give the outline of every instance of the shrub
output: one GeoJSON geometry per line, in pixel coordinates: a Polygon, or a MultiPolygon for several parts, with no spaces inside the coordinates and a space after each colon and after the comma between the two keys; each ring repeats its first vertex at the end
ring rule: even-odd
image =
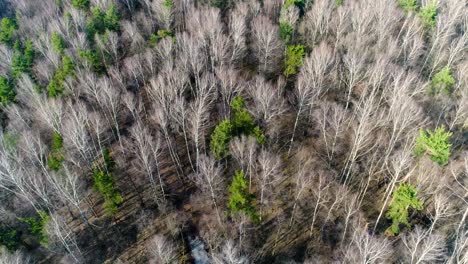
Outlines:
{"type": "Polygon", "coordinates": [[[234,213],[238,213],[236,212],[242,211],[248,215],[254,223],[259,223],[259,217],[253,205],[253,195],[249,193],[248,188],[248,184],[244,176],[244,172],[241,170],[236,170],[231,184],[228,189],[229,191],[229,197],[228,208],[234,213]]]}
{"type": "Polygon", "coordinates": [[[78,9],[87,10],[88,10],[90,5],[90,1],[88,0],[72,0],[72,6],[78,9]]]}
{"type": "Polygon", "coordinates": [[[45,246],[47,245],[48,241],[46,230],[46,226],[49,220],[50,220],[50,216],[44,211],[38,211],[38,216],[34,217],[20,218],[20,220],[28,225],[29,232],[36,238],[39,243],[45,246]]]}
{"type": "Polygon", "coordinates": [[[423,24],[426,28],[430,28],[434,27],[436,23],[437,9],[437,3],[434,1],[431,2],[431,3],[426,6],[420,8],[419,16],[421,19],[423,24]]]}
{"type": "Polygon", "coordinates": [[[415,11],[418,9],[418,1],[416,0],[398,0],[399,6],[404,10],[408,12],[415,11]]]}
{"type": "Polygon", "coordinates": [[[390,208],[386,215],[388,219],[392,219],[392,225],[386,230],[386,234],[390,236],[396,235],[400,232],[399,225],[402,224],[409,227],[410,225],[408,221],[409,212],[407,211],[411,208],[417,210],[421,210],[423,207],[423,203],[416,197],[417,193],[415,188],[408,184],[402,183],[398,187],[393,193],[393,199],[390,205],[390,208]]]}
{"type": "Polygon", "coordinates": [[[63,152],[63,138],[60,133],[54,132],[53,135],[52,140],[51,151],[49,155],[48,164],[49,169],[54,171],[58,171],[62,166],[62,163],[64,159],[63,152]]]}
{"type": "Polygon", "coordinates": [[[421,130],[419,136],[416,140],[416,144],[413,152],[416,157],[419,157],[424,154],[427,154],[431,160],[438,163],[441,167],[447,164],[449,159],[451,145],[449,141],[452,134],[451,132],[446,132],[444,127],[439,127],[433,132],[429,130],[421,130]]]}
{"type": "Polygon", "coordinates": [[[15,99],[15,92],[13,86],[7,77],[0,76],[0,105],[4,106],[14,101],[15,99]]]}
{"type": "Polygon", "coordinates": [[[280,21],[279,27],[280,33],[280,38],[284,40],[287,43],[292,40],[292,38],[294,34],[294,27],[287,22],[285,21],[280,21]]]}
{"type": "Polygon", "coordinates": [[[52,47],[55,52],[59,54],[62,54],[65,48],[65,43],[63,39],[59,33],[55,32],[53,32],[51,37],[51,41],[52,47]]]}
{"type": "Polygon", "coordinates": [[[444,93],[449,94],[451,93],[451,89],[454,84],[455,84],[455,80],[453,76],[452,75],[450,67],[447,66],[443,68],[432,77],[430,87],[430,95],[434,95],[438,94],[443,91],[444,93]]]}
{"type": "Polygon", "coordinates": [[[8,46],[11,46],[13,39],[14,32],[17,26],[14,20],[13,20],[9,18],[4,18],[1,20],[0,31],[0,42],[3,43],[8,46]]]}
{"type": "Polygon", "coordinates": [[[304,53],[305,53],[304,46],[302,45],[289,45],[286,51],[285,69],[284,74],[287,78],[288,77],[297,73],[297,69],[302,65],[304,53]]]}

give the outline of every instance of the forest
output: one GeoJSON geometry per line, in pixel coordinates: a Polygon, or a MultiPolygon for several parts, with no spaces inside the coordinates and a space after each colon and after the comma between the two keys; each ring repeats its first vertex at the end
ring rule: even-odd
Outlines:
{"type": "Polygon", "coordinates": [[[0,264],[274,264],[386,264],[468,264],[468,2],[464,0],[0,0],[0,264]]]}

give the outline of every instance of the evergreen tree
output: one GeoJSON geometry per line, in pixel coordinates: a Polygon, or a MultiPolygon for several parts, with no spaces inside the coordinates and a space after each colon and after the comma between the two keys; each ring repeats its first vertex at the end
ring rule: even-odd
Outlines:
{"type": "Polygon", "coordinates": [[[62,163],[64,159],[63,152],[63,138],[60,133],[54,131],[52,139],[51,151],[49,155],[48,164],[49,169],[54,171],[58,171],[62,166],[62,163]]]}
{"type": "Polygon", "coordinates": [[[297,69],[301,66],[303,61],[303,57],[305,53],[305,50],[303,45],[289,45],[286,51],[285,69],[284,74],[287,78],[288,77],[297,73],[297,69]]]}
{"type": "Polygon", "coordinates": [[[13,37],[15,30],[17,26],[14,20],[5,17],[1,20],[0,31],[0,42],[6,44],[4,45],[11,46],[13,43],[13,37]]]}
{"type": "Polygon", "coordinates": [[[87,10],[88,10],[88,9],[90,5],[90,1],[88,0],[72,0],[72,6],[78,9],[87,10]]]}
{"type": "Polygon", "coordinates": [[[20,220],[28,225],[29,232],[36,238],[39,243],[47,247],[48,239],[46,230],[46,226],[49,220],[50,220],[50,216],[44,211],[38,211],[38,216],[34,217],[20,218],[20,220]]]}
{"type": "Polygon", "coordinates": [[[93,171],[92,177],[94,184],[94,188],[103,196],[104,200],[104,208],[109,215],[112,215],[116,213],[119,205],[123,202],[123,198],[118,190],[112,173],[115,164],[110,154],[109,150],[103,150],[104,165],[104,169],[100,169],[96,167],[93,171]]]}
{"type": "Polygon", "coordinates": [[[427,28],[432,28],[434,27],[436,23],[437,11],[437,4],[435,0],[434,0],[429,4],[421,8],[419,13],[419,17],[421,18],[423,25],[427,28]]]}
{"type": "Polygon", "coordinates": [[[450,154],[451,145],[449,141],[452,134],[451,132],[446,132],[444,127],[439,127],[433,132],[429,130],[420,130],[420,135],[416,140],[416,144],[413,152],[417,158],[424,154],[428,155],[430,159],[442,166],[446,165],[448,162],[450,154]]]}
{"type": "Polygon", "coordinates": [[[4,106],[14,101],[15,97],[15,92],[13,86],[10,81],[6,77],[0,76],[0,105],[4,106]]]}
{"type": "Polygon", "coordinates": [[[106,29],[113,31],[117,31],[120,29],[119,18],[120,20],[116,5],[115,4],[111,4],[109,8],[106,11],[104,19],[106,29]]]}
{"type": "Polygon", "coordinates": [[[399,5],[401,8],[407,12],[416,11],[418,8],[418,4],[417,0],[398,0],[399,5]]]}
{"type": "Polygon", "coordinates": [[[62,54],[65,48],[65,43],[63,39],[59,33],[55,32],[53,32],[51,37],[51,41],[52,47],[55,52],[59,54],[62,54]]]}
{"type": "Polygon", "coordinates": [[[432,77],[431,81],[430,90],[430,94],[432,95],[436,95],[440,93],[441,92],[443,92],[448,95],[451,93],[452,86],[455,84],[455,80],[452,74],[450,67],[447,66],[443,68],[432,77]]]}
{"type": "Polygon", "coordinates": [[[390,208],[386,215],[388,219],[392,219],[392,225],[386,230],[386,234],[390,236],[397,235],[400,231],[399,225],[402,224],[409,227],[410,225],[408,220],[409,214],[408,210],[411,208],[417,210],[422,210],[424,204],[416,197],[417,193],[415,188],[408,184],[402,183],[393,193],[393,199],[390,205],[390,208]]]}
{"type": "Polygon", "coordinates": [[[231,184],[228,189],[229,191],[229,199],[228,206],[233,213],[238,213],[236,212],[242,211],[250,217],[252,221],[257,223],[259,221],[259,217],[252,204],[253,202],[253,196],[249,193],[248,188],[248,184],[244,176],[244,172],[241,170],[236,170],[231,184]]]}
{"type": "Polygon", "coordinates": [[[216,159],[221,159],[227,156],[229,151],[229,142],[232,137],[232,123],[228,120],[224,120],[217,125],[214,131],[211,136],[210,149],[216,159]]]}

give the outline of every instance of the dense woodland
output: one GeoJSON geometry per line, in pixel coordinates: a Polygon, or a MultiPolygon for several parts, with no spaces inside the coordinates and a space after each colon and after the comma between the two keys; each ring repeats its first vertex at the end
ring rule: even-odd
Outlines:
{"type": "Polygon", "coordinates": [[[459,0],[0,0],[0,263],[98,263],[209,264],[288,263],[436,263],[467,264],[468,255],[468,1],[459,0]]]}

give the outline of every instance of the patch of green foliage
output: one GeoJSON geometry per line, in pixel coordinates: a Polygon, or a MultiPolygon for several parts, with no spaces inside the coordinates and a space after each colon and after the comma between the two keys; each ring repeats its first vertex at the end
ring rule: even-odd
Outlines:
{"type": "Polygon", "coordinates": [[[244,134],[255,137],[258,143],[263,144],[266,142],[266,138],[259,126],[255,125],[254,119],[245,107],[244,101],[241,96],[236,96],[231,103],[231,109],[232,115],[230,119],[226,119],[222,121],[216,126],[214,131],[211,135],[210,147],[211,151],[216,159],[221,159],[227,157],[229,154],[229,143],[232,138],[244,134]]]}
{"type": "Polygon", "coordinates": [[[390,205],[390,208],[386,215],[388,219],[392,219],[392,225],[386,230],[386,234],[389,236],[397,235],[400,231],[399,225],[403,224],[406,226],[411,227],[408,220],[409,214],[409,209],[422,210],[424,204],[416,197],[417,193],[417,190],[409,184],[401,183],[398,187],[393,193],[393,199],[390,205]]]}
{"type": "Polygon", "coordinates": [[[87,10],[88,10],[90,5],[90,1],[88,0],[72,0],[72,6],[78,9],[87,10]]]}
{"type": "Polygon", "coordinates": [[[39,243],[47,247],[48,241],[46,230],[46,226],[49,220],[50,220],[50,216],[44,211],[38,211],[38,216],[34,217],[20,218],[19,220],[27,224],[28,226],[29,231],[36,239],[39,243]]]}
{"type": "Polygon", "coordinates": [[[150,35],[149,46],[151,47],[155,47],[157,43],[163,39],[163,38],[170,37],[174,39],[175,37],[172,32],[171,30],[158,30],[156,34],[152,34],[150,35]]]}
{"type": "Polygon", "coordinates": [[[443,68],[433,76],[431,80],[430,91],[429,91],[431,95],[436,95],[442,92],[446,93],[448,96],[452,91],[452,87],[455,83],[455,80],[452,74],[450,67],[446,66],[443,68]]]}
{"type": "Polygon", "coordinates": [[[72,60],[69,56],[64,55],[63,57],[62,55],[62,64],[60,68],[56,69],[55,75],[54,76],[49,83],[46,89],[47,89],[47,93],[49,97],[55,98],[59,97],[64,94],[63,93],[65,88],[63,83],[68,76],[73,76],[74,74],[75,66],[72,60]]]}
{"type": "Polygon", "coordinates": [[[341,6],[343,4],[343,0],[335,0],[336,7],[337,6],[341,6]]]}
{"type": "Polygon", "coordinates": [[[91,11],[92,16],[88,18],[86,27],[86,31],[88,39],[93,43],[95,34],[105,34],[106,30],[113,31],[118,31],[120,28],[120,18],[117,9],[116,5],[112,4],[106,11],[102,10],[99,6],[94,6],[91,11]]]}
{"type": "Polygon", "coordinates": [[[226,157],[229,153],[229,143],[233,135],[232,136],[233,127],[229,119],[225,119],[216,126],[214,131],[211,136],[210,147],[211,151],[216,159],[220,159],[226,157]]]}
{"type": "Polygon", "coordinates": [[[292,25],[285,21],[280,21],[279,26],[279,30],[280,38],[282,39],[287,43],[292,40],[294,33],[294,28],[292,25]]]}
{"type": "Polygon", "coordinates": [[[244,212],[245,214],[249,216],[254,223],[258,223],[260,219],[258,214],[255,209],[253,205],[254,197],[253,195],[249,193],[248,187],[248,183],[244,177],[244,172],[241,170],[236,170],[232,182],[228,188],[229,192],[229,198],[228,207],[232,213],[236,213],[240,211],[244,212]]]}
{"type": "Polygon", "coordinates": [[[53,32],[51,36],[51,44],[54,51],[59,54],[62,54],[65,48],[65,43],[62,37],[59,33],[55,32],[53,32]]]}
{"type": "Polygon", "coordinates": [[[8,250],[12,251],[17,250],[20,244],[20,237],[17,231],[17,230],[10,228],[4,227],[0,227],[0,246],[5,246],[8,250]]]}
{"type": "Polygon", "coordinates": [[[15,100],[15,92],[14,87],[8,78],[3,76],[0,76],[0,106],[4,106],[9,104],[15,100]]]}
{"type": "Polygon", "coordinates": [[[286,0],[282,8],[286,9],[293,5],[295,5],[300,8],[304,6],[305,2],[305,0],[286,0]]]}
{"type": "Polygon", "coordinates": [[[93,171],[92,177],[94,184],[94,188],[103,196],[104,200],[104,208],[108,215],[114,215],[118,210],[118,206],[123,202],[123,198],[120,193],[116,186],[114,178],[112,174],[115,164],[110,154],[109,150],[103,150],[104,165],[104,169],[100,169],[96,167],[93,171]]]}
{"type": "Polygon", "coordinates": [[[118,31],[120,28],[120,17],[118,12],[117,7],[115,4],[111,4],[109,8],[106,11],[104,19],[105,28],[108,30],[113,31],[118,31]]]}
{"type": "Polygon", "coordinates": [[[21,73],[30,74],[35,54],[31,40],[27,40],[24,49],[18,40],[14,45],[14,53],[12,59],[12,69],[14,78],[17,79],[23,74],[21,73]]]}
{"type": "Polygon", "coordinates": [[[173,1],[171,0],[165,0],[162,4],[163,6],[169,9],[171,9],[173,6],[173,1]]]}
{"type": "Polygon", "coordinates": [[[404,10],[407,12],[416,11],[418,8],[418,1],[416,0],[398,0],[399,6],[404,10]]]}
{"type": "Polygon", "coordinates": [[[431,3],[426,6],[420,8],[419,15],[422,21],[423,25],[427,28],[432,28],[434,27],[436,23],[437,11],[437,5],[436,1],[432,1],[431,3]]]}
{"type": "Polygon", "coordinates": [[[0,42],[6,44],[4,45],[11,46],[13,43],[13,36],[17,26],[15,21],[9,18],[6,17],[1,20],[0,31],[0,42]]]}
{"type": "Polygon", "coordinates": [[[100,74],[104,73],[105,69],[105,67],[99,55],[96,51],[87,49],[89,50],[83,50],[79,52],[79,56],[86,62],[90,65],[92,70],[96,73],[100,74]]]}
{"type": "Polygon", "coordinates": [[[444,127],[438,127],[434,132],[429,130],[420,130],[420,134],[416,140],[416,144],[413,152],[416,157],[419,157],[424,154],[428,155],[430,159],[442,166],[446,165],[448,162],[451,150],[450,138],[452,134],[451,132],[446,132],[444,127]]]}
{"type": "Polygon", "coordinates": [[[234,2],[233,0],[210,0],[211,6],[218,8],[223,11],[227,10],[232,7],[233,7],[235,3],[234,2]]]}
{"type": "Polygon", "coordinates": [[[52,138],[52,143],[48,161],[48,166],[50,170],[57,171],[62,167],[63,159],[64,161],[63,150],[63,138],[60,133],[56,132],[54,132],[52,138]]]}
{"type": "Polygon", "coordinates": [[[285,67],[284,74],[287,78],[288,77],[297,73],[297,69],[302,65],[303,59],[305,52],[304,46],[302,45],[290,45],[287,47],[286,54],[285,67]]]}

